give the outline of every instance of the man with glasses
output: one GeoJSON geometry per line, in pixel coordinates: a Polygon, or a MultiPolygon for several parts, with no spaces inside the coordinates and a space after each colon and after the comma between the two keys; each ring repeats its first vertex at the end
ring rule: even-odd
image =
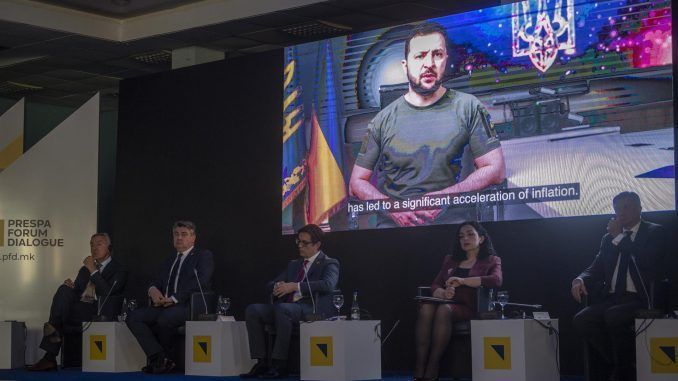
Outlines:
{"type": "Polygon", "coordinates": [[[267,292],[272,294],[273,304],[250,304],[246,310],[246,320],[251,358],[259,360],[249,372],[241,375],[240,378],[252,378],[256,377],[268,379],[287,377],[288,371],[287,361],[293,326],[310,314],[331,315],[333,310],[331,295],[337,284],[339,276],[339,261],[325,255],[320,249],[323,232],[317,225],[309,224],[299,229],[296,242],[301,258],[290,261],[286,269],[266,285],[267,292]],[[266,347],[266,335],[264,328],[267,324],[275,326],[275,341],[270,355],[272,364],[269,368],[266,347]]]}
{"type": "Polygon", "coordinates": [[[195,247],[196,233],[196,227],[194,223],[189,221],[178,221],[173,224],[172,231],[175,254],[165,260],[162,265],[156,279],[147,290],[151,305],[147,307],[132,311],[127,318],[127,325],[138,341],[148,358],[148,365],[141,369],[145,372],[157,374],[170,372],[176,365],[175,361],[170,358],[172,338],[178,327],[184,325],[190,314],[190,303],[191,295],[195,292],[200,292],[200,285],[204,290],[211,288],[212,276],[214,269],[213,255],[210,251],[195,247]]]}

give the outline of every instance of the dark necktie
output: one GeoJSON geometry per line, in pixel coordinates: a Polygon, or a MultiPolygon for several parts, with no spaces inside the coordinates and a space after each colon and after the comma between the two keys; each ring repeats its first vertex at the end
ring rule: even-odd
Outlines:
{"type": "Polygon", "coordinates": [[[183,254],[182,253],[178,253],[175,261],[172,268],[167,286],[166,291],[166,297],[173,296],[176,291],[175,287],[175,283],[183,254]],[[170,292],[171,289],[171,294],[170,292]]]}
{"type": "MultiPolygon", "coordinates": [[[[297,275],[296,282],[300,284],[303,280],[305,276],[306,272],[306,268],[309,262],[308,260],[304,260],[303,264],[302,265],[299,269],[297,275]]],[[[294,302],[294,294],[296,293],[291,293],[287,295],[287,302],[294,302]]]]}
{"type": "Polygon", "coordinates": [[[630,242],[631,238],[630,237],[632,232],[630,230],[624,232],[624,237],[619,244],[620,248],[619,259],[619,264],[617,273],[617,277],[615,285],[615,295],[621,295],[625,292],[627,287],[626,280],[629,267],[630,255],[630,250],[627,248],[630,246],[629,242],[623,242],[629,240],[630,242]]]}
{"type": "Polygon", "coordinates": [[[306,273],[306,270],[305,270],[309,262],[308,260],[304,260],[303,263],[298,272],[296,281],[299,282],[300,282],[303,280],[306,273]]]}

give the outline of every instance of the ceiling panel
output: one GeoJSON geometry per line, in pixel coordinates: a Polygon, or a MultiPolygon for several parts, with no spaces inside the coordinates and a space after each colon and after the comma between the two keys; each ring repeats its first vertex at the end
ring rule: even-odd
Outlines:
{"type": "Polygon", "coordinates": [[[248,23],[250,23],[267,27],[277,27],[297,24],[302,23],[309,21],[309,17],[303,17],[289,13],[283,12],[279,12],[281,13],[269,14],[246,19],[248,23]]]}
{"type": "Polygon", "coordinates": [[[251,39],[249,39],[238,37],[230,37],[215,41],[210,42],[210,46],[228,49],[229,50],[234,50],[252,47],[256,46],[260,43],[251,39]]]}
{"type": "Polygon", "coordinates": [[[109,17],[125,18],[132,17],[172,8],[202,0],[33,0],[45,3],[109,17]]]}
{"type": "Polygon", "coordinates": [[[404,21],[421,20],[439,15],[439,14],[436,10],[429,7],[419,5],[415,3],[403,3],[399,4],[395,4],[371,9],[366,12],[393,20],[402,20],[404,21]]]}
{"type": "Polygon", "coordinates": [[[68,82],[67,80],[61,78],[48,76],[49,75],[33,75],[29,76],[23,77],[19,79],[19,82],[29,85],[33,86],[37,86],[45,88],[64,84],[68,82]]]}
{"type": "MultiPolygon", "coordinates": [[[[313,40],[328,38],[354,31],[361,31],[449,13],[451,7],[469,8],[489,1],[464,2],[448,0],[401,1],[393,0],[328,0],[324,2],[278,12],[121,43],[49,30],[23,24],[0,21],[0,84],[25,79],[45,89],[29,94],[28,99],[44,101],[53,100],[55,104],[77,106],[87,100],[95,90],[101,90],[108,107],[117,107],[118,80],[171,70],[171,62],[165,61],[157,63],[143,62],[137,58],[142,55],[169,54],[173,49],[194,46],[225,50],[229,59],[313,40]],[[20,62],[27,57],[42,57],[46,57],[27,62],[20,62]]],[[[178,0],[43,0],[48,3],[114,17],[127,17],[145,12],[171,8],[187,2],[178,0]],[[116,4],[128,3],[123,8],[116,4]]]]}

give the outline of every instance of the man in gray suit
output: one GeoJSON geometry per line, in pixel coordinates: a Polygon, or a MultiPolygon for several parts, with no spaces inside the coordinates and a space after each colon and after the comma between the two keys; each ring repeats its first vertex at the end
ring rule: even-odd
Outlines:
{"type": "Polygon", "coordinates": [[[296,241],[299,250],[300,258],[290,261],[286,269],[267,285],[267,291],[273,295],[273,304],[250,304],[246,310],[246,324],[248,332],[251,358],[259,360],[249,372],[241,375],[241,378],[285,378],[288,373],[287,359],[293,326],[303,319],[306,315],[314,313],[328,316],[332,314],[332,292],[336,287],[339,276],[339,261],[325,255],[320,249],[323,232],[317,225],[309,224],[299,229],[296,241]],[[271,355],[272,366],[268,366],[264,326],[268,324],[275,325],[276,337],[271,355]]]}

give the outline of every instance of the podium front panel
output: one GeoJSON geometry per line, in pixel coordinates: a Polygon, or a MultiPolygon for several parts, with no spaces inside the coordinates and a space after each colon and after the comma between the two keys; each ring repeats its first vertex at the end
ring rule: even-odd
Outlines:
{"type": "Polygon", "coordinates": [[[678,380],[678,320],[674,319],[636,319],[635,326],[637,331],[644,329],[636,338],[636,363],[637,379],[645,381],[674,381],[678,380]]]}

